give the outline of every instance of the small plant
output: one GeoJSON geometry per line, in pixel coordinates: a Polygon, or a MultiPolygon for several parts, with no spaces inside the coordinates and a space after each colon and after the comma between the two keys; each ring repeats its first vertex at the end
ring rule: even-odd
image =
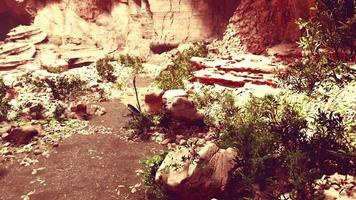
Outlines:
{"type": "Polygon", "coordinates": [[[104,57],[106,58],[99,59],[96,63],[96,69],[100,77],[104,80],[111,82],[115,82],[117,79],[117,78],[114,73],[114,68],[112,64],[110,63],[111,59],[109,56],[104,57]]]}
{"type": "Polygon", "coordinates": [[[130,112],[130,119],[126,124],[125,128],[130,130],[133,131],[133,137],[139,136],[142,139],[146,139],[147,134],[146,134],[151,128],[154,124],[152,121],[151,117],[142,112],[140,104],[138,97],[138,94],[136,84],[136,77],[134,77],[133,82],[133,87],[134,87],[137,104],[137,108],[129,103],[128,108],[130,112]]]}
{"type": "Polygon", "coordinates": [[[11,107],[9,104],[9,100],[6,97],[8,88],[9,87],[5,85],[2,78],[0,78],[0,98],[1,102],[0,103],[0,122],[5,120],[7,119],[7,115],[11,107]]]}
{"type": "Polygon", "coordinates": [[[145,165],[145,169],[140,171],[140,174],[142,178],[142,181],[147,188],[147,190],[146,194],[148,199],[155,200],[168,200],[172,199],[167,192],[160,184],[155,181],[155,176],[160,166],[168,153],[164,152],[162,153],[146,159],[143,159],[139,161],[140,163],[145,165]]]}
{"type": "MultiPolygon", "coordinates": [[[[355,0],[317,0],[314,7],[311,9],[316,13],[307,21],[301,20],[299,24],[300,24],[302,28],[306,28],[307,35],[314,35],[313,40],[314,38],[314,44],[319,44],[314,48],[331,49],[335,54],[337,59],[341,59],[340,53],[346,53],[353,54],[355,50],[354,44],[356,19],[355,14],[355,0]]],[[[303,38],[302,36],[301,44],[310,44],[311,41],[307,41],[303,43],[303,38]]]]}
{"type": "Polygon", "coordinates": [[[119,55],[117,62],[125,66],[125,67],[129,67],[133,69],[135,74],[142,72],[143,68],[142,64],[142,60],[138,57],[131,56],[127,54],[125,55],[119,55]]]}
{"type": "Polygon", "coordinates": [[[161,71],[157,78],[156,76],[155,82],[159,88],[164,90],[175,89],[180,89],[184,87],[183,81],[188,80],[191,78],[193,70],[190,60],[193,56],[205,57],[208,53],[208,51],[205,44],[201,43],[195,43],[194,46],[181,52],[179,52],[175,55],[174,55],[172,60],[172,64],[165,69],[161,71]]]}
{"type": "Polygon", "coordinates": [[[5,98],[5,97],[7,93],[8,88],[9,90],[8,86],[6,86],[2,78],[0,78],[0,99],[3,100],[1,99],[5,98]]]}

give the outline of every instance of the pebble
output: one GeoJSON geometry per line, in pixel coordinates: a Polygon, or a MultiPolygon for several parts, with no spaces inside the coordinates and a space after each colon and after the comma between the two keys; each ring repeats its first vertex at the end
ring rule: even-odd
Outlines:
{"type": "Polygon", "coordinates": [[[207,134],[201,132],[196,135],[200,138],[204,138],[206,135],[207,134]]]}
{"type": "Polygon", "coordinates": [[[188,142],[186,141],[188,140],[182,139],[179,141],[179,145],[184,145],[188,142]]]}
{"type": "Polygon", "coordinates": [[[198,140],[198,138],[192,137],[194,138],[189,138],[187,142],[188,145],[192,145],[196,144],[196,143],[198,140]]]}
{"type": "Polygon", "coordinates": [[[43,150],[37,149],[32,152],[36,155],[39,155],[43,153],[43,150]]]}
{"type": "Polygon", "coordinates": [[[168,138],[164,140],[160,143],[163,145],[166,145],[171,142],[171,139],[168,138]]]}
{"type": "Polygon", "coordinates": [[[184,139],[184,136],[182,135],[176,135],[176,141],[178,142],[182,139],[184,139]]]}
{"type": "Polygon", "coordinates": [[[196,145],[201,147],[205,145],[206,142],[205,139],[200,138],[199,140],[198,138],[198,142],[197,140],[196,145]]]}

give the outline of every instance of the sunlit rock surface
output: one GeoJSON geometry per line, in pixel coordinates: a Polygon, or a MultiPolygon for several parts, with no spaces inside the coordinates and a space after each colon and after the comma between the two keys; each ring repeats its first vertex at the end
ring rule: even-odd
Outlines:
{"type": "Polygon", "coordinates": [[[200,70],[194,72],[194,76],[193,81],[209,85],[219,85],[236,88],[240,88],[245,87],[246,84],[251,84],[257,86],[268,86],[272,89],[276,87],[277,83],[273,73],[276,71],[281,71],[286,70],[287,66],[276,62],[270,57],[248,54],[242,54],[232,58],[228,60],[211,59],[205,58],[193,57],[191,60],[193,64],[200,70]]]}
{"type": "Polygon", "coordinates": [[[266,47],[283,42],[294,41],[300,35],[294,21],[300,17],[305,18],[309,16],[308,6],[312,4],[313,0],[298,2],[290,0],[286,1],[272,0],[274,1],[260,0],[256,1],[250,0],[237,1],[233,0],[106,0],[85,0],[81,1],[65,0],[31,0],[27,1],[5,0],[0,5],[0,14],[5,20],[1,28],[0,33],[7,33],[10,28],[20,24],[28,24],[32,23],[40,27],[52,37],[64,37],[68,36],[80,38],[87,43],[93,43],[98,46],[113,49],[127,47],[132,51],[144,55],[150,51],[150,44],[175,45],[184,42],[209,39],[223,33],[229,21],[231,25],[238,35],[232,37],[238,37],[251,53],[262,53],[266,47]]]}

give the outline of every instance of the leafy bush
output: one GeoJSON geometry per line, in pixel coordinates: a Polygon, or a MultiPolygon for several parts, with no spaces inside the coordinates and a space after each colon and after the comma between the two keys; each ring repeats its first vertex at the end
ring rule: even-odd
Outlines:
{"type": "Polygon", "coordinates": [[[275,199],[287,192],[292,199],[310,199],[319,195],[313,188],[313,181],[325,174],[336,173],[356,173],[351,161],[355,162],[354,147],[350,146],[346,136],[343,116],[335,112],[319,110],[312,121],[307,120],[302,105],[289,102],[287,97],[282,95],[278,96],[252,97],[243,104],[237,101],[233,93],[229,92],[218,92],[217,94],[213,93],[199,94],[194,100],[207,121],[220,136],[219,143],[221,148],[234,147],[240,152],[239,161],[242,167],[234,173],[236,184],[240,185],[241,189],[235,196],[242,197],[252,197],[261,191],[270,199],[275,199]],[[220,104],[220,108],[215,107],[220,104]]]}
{"type": "Polygon", "coordinates": [[[305,91],[311,94],[317,85],[324,82],[331,82],[335,84],[342,85],[355,79],[356,75],[356,71],[350,68],[341,62],[340,53],[347,54],[353,54],[355,50],[354,41],[356,30],[355,4],[353,0],[317,0],[316,5],[313,9],[316,13],[308,20],[299,19],[298,24],[300,29],[304,31],[304,35],[300,38],[299,45],[302,48],[303,54],[301,61],[299,61],[285,73],[279,75],[285,85],[289,86],[294,90],[301,92],[305,91]],[[336,59],[331,56],[334,52],[336,59]]]}
{"type": "Polygon", "coordinates": [[[169,65],[166,69],[162,70],[158,76],[156,77],[155,82],[159,88],[164,90],[175,89],[180,89],[184,87],[183,81],[191,78],[193,70],[192,65],[190,59],[195,56],[204,57],[209,53],[204,43],[195,43],[194,46],[181,52],[179,52],[173,56],[172,60],[172,64],[169,65]]]}
{"type": "Polygon", "coordinates": [[[280,73],[278,76],[283,82],[283,84],[293,90],[300,92],[306,92],[312,94],[315,90],[316,86],[328,82],[342,86],[356,79],[356,71],[350,68],[344,64],[340,62],[335,62],[329,59],[328,59],[326,55],[321,55],[317,58],[310,57],[301,59],[303,60],[297,63],[287,70],[287,72],[280,73]]]}
{"type": "Polygon", "coordinates": [[[99,75],[103,80],[106,80],[110,82],[114,82],[118,79],[117,78],[114,73],[114,68],[112,64],[110,63],[111,59],[109,56],[104,57],[106,58],[99,59],[96,63],[96,68],[99,75]]]}
{"type": "Polygon", "coordinates": [[[138,57],[131,56],[127,54],[125,55],[119,55],[117,62],[125,66],[125,67],[129,67],[133,69],[135,74],[142,72],[143,68],[142,64],[142,60],[138,57]]]}
{"type": "Polygon", "coordinates": [[[3,81],[2,77],[1,79],[0,77],[0,98],[1,100],[6,96],[8,88],[3,81]]]}
{"type": "Polygon", "coordinates": [[[312,42],[317,45],[314,45],[314,49],[316,50],[320,48],[325,49],[332,49],[338,59],[341,58],[339,54],[341,49],[344,53],[348,53],[344,50],[349,50],[350,54],[354,53],[355,48],[354,43],[356,31],[356,17],[355,12],[356,6],[354,0],[317,0],[314,7],[311,9],[316,13],[307,21],[301,20],[299,24],[301,27],[306,29],[307,37],[301,37],[301,46],[306,47],[312,42]],[[313,39],[315,41],[307,40],[309,39],[313,39]]]}

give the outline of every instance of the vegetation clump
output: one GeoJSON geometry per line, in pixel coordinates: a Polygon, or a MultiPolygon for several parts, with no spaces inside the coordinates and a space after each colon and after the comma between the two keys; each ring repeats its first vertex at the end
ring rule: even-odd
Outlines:
{"type": "Polygon", "coordinates": [[[7,119],[7,115],[10,108],[9,101],[6,97],[7,91],[9,89],[8,86],[6,86],[2,78],[0,80],[0,101],[1,99],[0,106],[0,122],[5,120],[7,119]]]}
{"type": "Polygon", "coordinates": [[[123,55],[124,54],[120,54],[117,59],[117,62],[120,64],[124,65],[125,67],[129,67],[133,69],[135,75],[136,74],[142,72],[143,68],[142,61],[139,57],[133,56],[131,56],[127,54],[123,55]]]}
{"type": "Polygon", "coordinates": [[[96,63],[96,69],[100,77],[104,80],[111,82],[115,82],[117,79],[114,72],[114,66],[109,62],[111,62],[111,58],[108,56],[104,57],[106,58],[99,59],[96,63]]]}
{"type": "Polygon", "coordinates": [[[233,147],[240,151],[238,161],[242,166],[234,172],[232,180],[242,188],[238,191],[228,191],[236,196],[251,198],[262,192],[268,199],[277,199],[288,193],[289,199],[311,199],[316,197],[320,194],[314,188],[314,181],[323,175],[335,173],[355,174],[356,170],[352,165],[355,160],[354,152],[356,147],[351,144],[347,138],[345,121],[340,113],[319,109],[315,115],[306,116],[302,103],[291,102],[283,94],[275,97],[270,95],[263,97],[250,97],[243,105],[231,92],[207,93],[194,96],[194,100],[206,120],[207,124],[220,136],[219,143],[221,148],[233,147]]]}
{"type": "Polygon", "coordinates": [[[156,77],[155,82],[159,88],[164,89],[162,90],[179,89],[184,88],[184,81],[188,80],[192,77],[193,68],[190,59],[195,56],[204,57],[208,55],[208,49],[204,43],[195,43],[193,46],[187,49],[182,52],[178,52],[177,54],[173,55],[172,62],[166,69],[162,70],[158,76],[156,77]]]}
{"type": "Polygon", "coordinates": [[[155,176],[160,166],[168,153],[164,152],[162,153],[146,159],[143,159],[139,161],[140,163],[145,165],[145,169],[144,170],[140,170],[139,173],[142,177],[142,181],[146,187],[146,198],[152,200],[172,200],[173,198],[174,197],[170,197],[168,192],[159,184],[155,181],[155,176]]]}

